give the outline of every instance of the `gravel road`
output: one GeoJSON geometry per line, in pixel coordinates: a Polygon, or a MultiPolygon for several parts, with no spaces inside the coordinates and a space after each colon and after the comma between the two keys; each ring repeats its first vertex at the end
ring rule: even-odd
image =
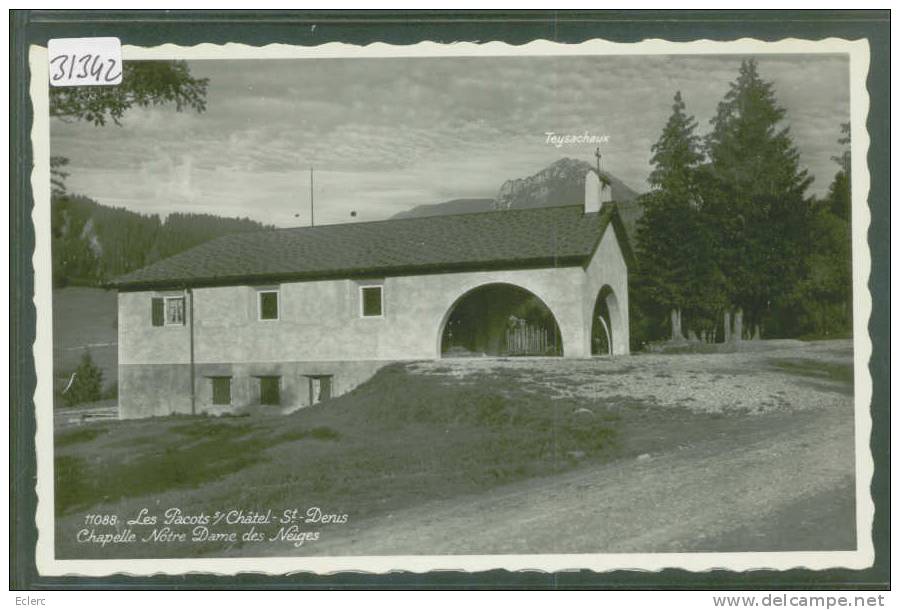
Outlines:
{"type": "Polygon", "coordinates": [[[831,412],[815,417],[778,418],[771,430],[757,430],[740,438],[717,438],[699,446],[582,469],[557,477],[538,479],[499,488],[485,495],[429,503],[334,533],[304,551],[322,555],[367,554],[482,554],[699,551],[830,550],[854,548],[852,430],[845,413],[831,412]]]}
{"type": "MultiPolygon", "coordinates": [[[[730,422],[701,440],[599,465],[587,465],[563,475],[534,479],[497,488],[489,493],[421,504],[403,511],[324,532],[321,540],[298,551],[304,555],[465,554],[816,550],[855,549],[853,407],[848,384],[809,374],[790,374],[773,365],[786,362],[849,363],[849,343],[834,342],[807,346],[784,346],[758,353],[676,356],[643,356],[613,360],[607,366],[621,368],[617,382],[661,404],[723,414],[730,422]],[[735,379],[743,379],[743,387],[735,390],[735,379]]],[[[546,369],[562,375],[547,381],[569,391],[618,393],[622,390],[596,380],[596,363],[549,363],[546,369]],[[564,377],[590,376],[575,391],[564,377]]],[[[423,365],[421,372],[448,371],[459,377],[497,363],[482,361],[449,365],[445,362],[423,365]]],[[[535,365],[519,361],[500,365],[514,367],[535,365]]]]}

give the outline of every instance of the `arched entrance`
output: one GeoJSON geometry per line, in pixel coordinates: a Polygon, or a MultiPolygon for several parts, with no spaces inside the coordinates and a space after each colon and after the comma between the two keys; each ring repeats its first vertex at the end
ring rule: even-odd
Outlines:
{"type": "Polygon", "coordinates": [[[615,336],[616,329],[621,328],[620,312],[617,299],[611,287],[605,284],[599,291],[592,314],[591,343],[591,355],[612,355],[619,352],[615,342],[621,338],[615,336]]]}
{"type": "Polygon", "coordinates": [[[440,357],[530,356],[559,356],[563,354],[561,335],[556,319],[543,301],[531,292],[515,285],[503,283],[492,283],[475,288],[461,296],[450,308],[441,329],[440,342],[440,357]]]}

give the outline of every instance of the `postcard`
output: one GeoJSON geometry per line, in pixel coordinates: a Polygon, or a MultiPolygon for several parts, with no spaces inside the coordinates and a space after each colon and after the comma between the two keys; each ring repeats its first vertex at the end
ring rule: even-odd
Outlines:
{"type": "Polygon", "coordinates": [[[870,431],[868,189],[868,42],[840,40],[644,42],[387,44],[133,46],[108,40],[67,51],[30,50],[35,251],[38,572],[42,575],[263,574],[461,570],[712,570],[863,568],[873,565],[870,431]]]}

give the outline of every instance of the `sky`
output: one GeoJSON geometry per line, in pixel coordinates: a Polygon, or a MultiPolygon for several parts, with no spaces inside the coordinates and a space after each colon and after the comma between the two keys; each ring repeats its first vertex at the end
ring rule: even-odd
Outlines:
{"type": "MultiPolygon", "coordinates": [[[[710,130],[709,122],[745,56],[586,56],[564,57],[225,60],[189,62],[193,76],[209,78],[206,113],[178,112],[171,106],[129,110],[120,126],[51,121],[51,154],[70,157],[68,190],[113,206],[162,215],[177,211],[248,217],[281,227],[309,224],[310,166],[314,167],[315,224],[382,219],[415,206],[459,198],[494,197],[504,180],[529,176],[564,156],[592,161],[596,144],[553,144],[547,134],[602,137],[603,167],[640,193],[647,189],[651,150],[671,112],[672,98],[679,89],[702,134],[710,130]]],[[[838,167],[830,157],[839,154],[840,123],[849,121],[849,64],[846,55],[757,56],[761,78],[772,82],[803,165],[815,178],[809,194],[824,194],[838,167]]]]}

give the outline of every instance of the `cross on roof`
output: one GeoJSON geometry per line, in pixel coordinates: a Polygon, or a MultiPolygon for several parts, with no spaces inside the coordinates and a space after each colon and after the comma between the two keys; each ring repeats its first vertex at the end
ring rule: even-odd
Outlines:
{"type": "Polygon", "coordinates": [[[597,164],[596,171],[603,188],[610,186],[610,183],[606,176],[602,173],[601,168],[601,163],[602,155],[598,146],[594,154],[596,158],[597,164]]]}

